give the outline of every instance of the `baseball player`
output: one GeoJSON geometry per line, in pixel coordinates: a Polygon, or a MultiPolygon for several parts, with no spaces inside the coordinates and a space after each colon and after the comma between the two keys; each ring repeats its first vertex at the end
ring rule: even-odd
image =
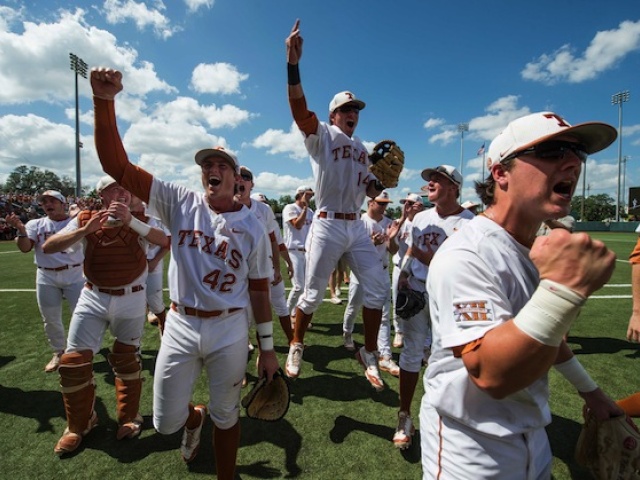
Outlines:
{"type": "Polygon", "coordinates": [[[180,451],[185,462],[192,462],[198,452],[207,406],[191,404],[194,385],[203,367],[207,373],[209,388],[209,412],[214,423],[213,438],[217,479],[233,480],[240,437],[239,408],[241,387],[246,368],[248,335],[247,307],[251,303],[259,339],[258,373],[270,381],[279,367],[273,344],[273,328],[269,298],[269,279],[273,274],[273,266],[269,259],[269,240],[262,225],[249,210],[234,199],[235,183],[240,180],[237,158],[222,147],[203,149],[196,153],[195,160],[200,167],[204,193],[197,193],[187,188],[162,181],[129,162],[117,130],[114,98],[122,89],[121,72],[102,68],[90,72],[94,98],[96,148],[103,168],[139,196],[171,232],[171,253],[168,278],[171,306],[167,314],[161,346],[157,357],[154,380],[154,426],[160,434],[171,434],[184,428],[180,451]]]}
{"type": "MultiPolygon", "coordinates": [[[[474,216],[471,212],[461,207],[458,201],[463,179],[457,169],[448,165],[441,165],[435,168],[427,168],[422,171],[422,178],[429,183],[422,189],[427,191],[429,201],[434,207],[416,214],[413,219],[407,242],[407,250],[401,262],[398,289],[409,288],[423,293],[427,291],[425,283],[429,273],[429,265],[441,245],[474,216]]],[[[428,361],[431,344],[431,333],[429,311],[426,305],[420,312],[405,321],[403,325],[404,346],[400,356],[400,371],[398,423],[393,438],[393,443],[397,448],[406,449],[411,445],[414,427],[411,415],[411,406],[423,361],[428,361]]]]}
{"type": "Polygon", "coordinates": [[[146,291],[148,315],[147,317],[150,324],[157,326],[161,336],[163,331],[166,315],[166,308],[164,302],[163,284],[164,272],[164,263],[163,258],[169,252],[170,240],[170,234],[164,225],[156,218],[152,216],[148,216],[143,201],[133,194],[130,206],[130,210],[133,214],[137,214],[142,217],[147,224],[156,228],[160,229],[167,235],[168,239],[166,246],[150,244],[147,252],[148,272],[145,291],[146,291]]]}
{"type": "Polygon", "coordinates": [[[403,345],[403,320],[399,318],[395,311],[397,295],[398,281],[400,273],[400,263],[409,247],[406,242],[410,232],[411,224],[415,215],[424,210],[424,204],[420,195],[410,193],[399,202],[403,205],[401,217],[393,222],[389,230],[389,243],[397,247],[397,251],[392,258],[393,267],[392,278],[392,293],[394,336],[392,346],[400,349],[403,345]]]}
{"type": "Polygon", "coordinates": [[[314,212],[309,207],[309,203],[314,194],[313,188],[303,185],[297,188],[295,196],[295,202],[285,206],[282,212],[283,226],[285,244],[291,258],[293,270],[292,284],[292,288],[287,300],[287,306],[291,316],[295,319],[296,311],[296,307],[304,288],[306,267],[305,257],[306,251],[306,243],[314,212]]]}
{"type": "MultiPolygon", "coordinates": [[[[280,273],[280,260],[281,250],[280,245],[284,250],[284,244],[281,237],[280,230],[271,207],[266,203],[251,199],[250,193],[254,187],[253,176],[252,172],[245,166],[240,166],[240,178],[237,189],[236,200],[247,207],[258,219],[263,226],[268,234],[271,244],[273,272],[273,279],[270,285],[270,294],[271,302],[276,314],[279,318],[281,326],[289,339],[292,337],[292,333],[290,315],[286,307],[285,290],[284,282],[280,273]]],[[[288,265],[291,264],[290,258],[288,265]]]]}
{"type": "Polygon", "coordinates": [[[80,249],[84,251],[84,274],[87,280],[72,316],[66,349],[60,360],[59,373],[68,426],[54,448],[55,453],[59,455],[71,453],[79,447],[83,437],[97,424],[98,418],[94,409],[95,389],[92,364],[94,355],[100,350],[107,327],[115,338],[108,360],[115,374],[118,426],[116,439],[133,438],[140,434],[143,419],[138,410],[142,388],[141,363],[139,354],[140,340],[145,320],[146,300],[144,290],[147,274],[146,248],[148,242],[166,246],[168,239],[162,231],[151,227],[131,214],[129,207],[131,195],[110,176],[100,178],[96,188],[104,206],[102,211],[82,211],[62,230],[48,239],[43,246],[44,252],[51,253],[80,249]]]}
{"type": "Polygon", "coordinates": [[[62,299],[66,298],[72,313],[76,305],[84,284],[84,278],[82,273],[83,251],[74,251],[46,254],[42,248],[45,240],[66,226],[72,218],[65,211],[66,198],[59,192],[54,190],[47,190],[36,198],[47,217],[29,220],[25,225],[14,212],[6,217],[7,223],[17,230],[16,243],[20,251],[24,253],[34,250],[34,262],[37,266],[36,281],[36,297],[44,326],[44,330],[53,353],[52,357],[45,367],[45,372],[53,372],[58,369],[60,358],[66,347],[66,334],[62,319],[62,299]]]}
{"type": "MultiPolygon", "coordinates": [[[[367,212],[361,216],[361,220],[364,224],[372,242],[376,248],[378,254],[382,260],[385,272],[388,268],[389,260],[389,253],[395,253],[394,246],[389,244],[388,230],[392,222],[390,218],[384,215],[386,209],[391,201],[386,190],[375,198],[368,201],[367,212]]],[[[356,349],[352,336],[355,319],[359,310],[362,306],[363,288],[357,276],[352,272],[350,277],[347,306],[343,318],[343,341],[346,349],[352,351],[356,349]]],[[[386,371],[394,376],[399,376],[399,368],[392,357],[390,337],[390,298],[389,296],[382,309],[382,318],[379,331],[377,344],[379,355],[378,366],[380,370],[386,371]]]]}
{"type": "Polygon", "coordinates": [[[514,120],[492,141],[487,158],[489,176],[475,187],[487,210],[470,221],[442,245],[430,264],[427,285],[433,333],[432,354],[424,377],[425,391],[420,412],[422,465],[424,479],[495,478],[549,479],[552,456],[544,427],[551,421],[547,374],[552,365],[574,385],[592,413],[602,419],[622,414],[622,410],[600,390],[572,353],[563,339],[587,297],[607,282],[614,268],[615,254],[602,243],[583,233],[572,234],[557,228],[548,236],[535,238],[541,221],[567,215],[586,155],[605,149],[617,138],[615,127],[596,122],[571,126],[560,116],[551,112],[538,112],[514,120]]]}
{"type": "Polygon", "coordinates": [[[357,277],[361,279],[364,292],[363,317],[365,345],[356,353],[356,357],[365,369],[365,377],[377,391],[385,386],[378,371],[377,334],[380,326],[383,306],[388,298],[390,287],[389,275],[384,271],[382,262],[371,241],[362,222],[358,222],[360,208],[366,196],[374,198],[383,190],[382,184],[368,171],[369,161],[367,151],[359,138],[354,135],[359,119],[359,114],[366,104],[349,92],[341,92],[335,95],[329,105],[329,123],[320,122],[315,114],[308,110],[300,79],[298,63],[302,54],[302,40],[297,19],[286,42],[288,69],[288,97],[294,120],[304,135],[305,145],[310,155],[316,186],[315,198],[317,211],[310,229],[306,255],[306,281],[304,291],[297,306],[295,327],[286,366],[287,375],[291,378],[299,377],[303,351],[304,335],[314,312],[322,301],[329,277],[341,256],[346,253],[346,260],[357,277]]]}

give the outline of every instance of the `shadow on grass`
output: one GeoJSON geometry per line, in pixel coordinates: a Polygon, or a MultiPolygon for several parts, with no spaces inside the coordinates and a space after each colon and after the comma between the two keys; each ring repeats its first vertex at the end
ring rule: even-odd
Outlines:
{"type": "MultiPolygon", "coordinates": [[[[360,431],[390,442],[395,432],[395,428],[393,427],[362,422],[340,414],[335,420],[334,426],[329,435],[332,442],[338,444],[343,443],[347,436],[356,431],[360,431]]],[[[420,441],[420,437],[419,430],[416,431],[413,437],[412,445],[407,449],[399,451],[407,462],[415,464],[421,462],[420,441]]]]}
{"type": "Polygon", "coordinates": [[[550,425],[546,427],[546,431],[549,438],[553,456],[560,460],[567,465],[572,479],[580,480],[592,478],[588,470],[577,464],[574,458],[574,452],[576,443],[582,427],[578,422],[562,417],[552,415],[552,421],[550,425]]]}
{"type": "Polygon", "coordinates": [[[582,337],[568,336],[568,344],[579,344],[579,348],[572,347],[574,354],[588,355],[608,353],[608,354],[621,352],[625,350],[629,350],[628,358],[633,358],[640,357],[640,347],[636,344],[624,340],[608,337],[582,337]]]}

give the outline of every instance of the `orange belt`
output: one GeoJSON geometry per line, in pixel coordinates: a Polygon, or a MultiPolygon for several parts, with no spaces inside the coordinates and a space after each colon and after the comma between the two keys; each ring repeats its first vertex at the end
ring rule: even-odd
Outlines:
{"type": "MultiPolygon", "coordinates": [[[[97,292],[105,293],[114,296],[122,296],[128,293],[135,293],[144,290],[144,285],[137,285],[130,288],[111,289],[105,288],[97,288],[97,292]]],[[[85,286],[90,290],[94,290],[94,286],[91,282],[86,282],[85,286]]]]}
{"type": "Polygon", "coordinates": [[[72,265],[66,265],[58,267],[52,268],[54,267],[42,267],[38,266],[37,268],[42,269],[48,271],[61,271],[66,270],[71,268],[75,268],[80,266],[83,264],[76,264],[72,265]]]}
{"type": "Polygon", "coordinates": [[[357,214],[355,213],[342,213],[336,212],[331,215],[329,215],[327,211],[322,211],[318,213],[318,217],[324,219],[333,217],[334,219],[345,220],[356,220],[357,218],[357,214]]]}
{"type": "Polygon", "coordinates": [[[204,311],[189,307],[178,305],[172,302],[170,306],[172,310],[185,315],[194,316],[200,318],[208,318],[217,317],[226,313],[232,313],[241,310],[241,308],[233,308],[226,310],[204,311]]]}

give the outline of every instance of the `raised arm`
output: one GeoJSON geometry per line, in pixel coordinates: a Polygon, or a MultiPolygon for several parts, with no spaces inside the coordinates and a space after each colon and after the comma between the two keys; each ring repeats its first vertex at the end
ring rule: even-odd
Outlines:
{"type": "Polygon", "coordinates": [[[123,89],[122,82],[122,74],[116,70],[104,68],[91,70],[91,82],[94,98],[95,132],[94,138],[99,159],[102,165],[103,170],[117,180],[119,184],[146,202],[149,202],[149,195],[153,178],[148,172],[130,163],[120,137],[116,121],[114,100],[116,95],[123,89]]]}
{"type": "Polygon", "coordinates": [[[297,19],[286,41],[288,89],[288,96],[293,118],[299,128],[303,131],[305,135],[311,135],[317,131],[318,124],[318,120],[314,113],[308,110],[300,78],[299,67],[299,62],[302,55],[302,51],[303,39],[300,34],[300,20],[297,19]]]}

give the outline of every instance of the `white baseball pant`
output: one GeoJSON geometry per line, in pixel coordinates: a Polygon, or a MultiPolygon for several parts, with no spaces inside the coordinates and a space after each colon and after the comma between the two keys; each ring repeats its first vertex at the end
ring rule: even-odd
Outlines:
{"type": "Polygon", "coordinates": [[[402,370],[415,373],[420,372],[425,355],[424,350],[431,347],[431,332],[429,306],[428,301],[424,308],[414,316],[404,320],[404,345],[400,354],[399,365],[402,370]]]}
{"type": "Polygon", "coordinates": [[[295,316],[295,310],[298,303],[299,299],[303,292],[305,283],[305,273],[306,269],[305,252],[297,249],[290,249],[289,253],[294,271],[292,282],[292,287],[287,300],[287,307],[290,314],[295,316]]]}

